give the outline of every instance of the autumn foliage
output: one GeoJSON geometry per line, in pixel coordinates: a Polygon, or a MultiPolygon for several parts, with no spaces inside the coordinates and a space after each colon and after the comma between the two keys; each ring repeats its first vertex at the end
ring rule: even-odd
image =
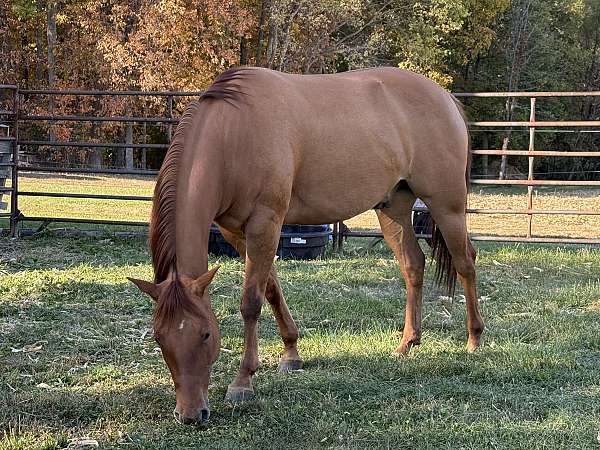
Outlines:
{"type": "MultiPolygon", "coordinates": [[[[65,88],[154,91],[177,90],[195,91],[205,88],[221,71],[238,64],[257,65],[293,73],[330,73],[380,65],[397,66],[425,74],[447,88],[460,91],[503,90],[600,90],[600,3],[595,0],[566,0],[558,2],[535,0],[0,0],[0,83],[16,83],[22,88],[65,88]]],[[[113,115],[165,116],[168,108],[164,99],[101,98],[64,96],[51,99],[40,96],[23,99],[26,112],[113,115]]],[[[128,142],[166,142],[166,127],[110,124],[29,127],[30,137],[128,142]]],[[[597,99],[547,104],[547,116],[592,120],[600,115],[600,103],[597,99]]],[[[517,103],[468,106],[477,117],[526,118],[527,110],[517,103]]],[[[554,147],[591,147],[596,137],[591,134],[557,138],[554,147]]],[[[101,158],[98,152],[90,154],[108,164],[121,165],[124,156],[105,150],[101,158]]],[[[136,151],[136,164],[146,167],[146,156],[136,151]]],[[[174,103],[175,112],[181,111],[186,99],[174,103]]]]}

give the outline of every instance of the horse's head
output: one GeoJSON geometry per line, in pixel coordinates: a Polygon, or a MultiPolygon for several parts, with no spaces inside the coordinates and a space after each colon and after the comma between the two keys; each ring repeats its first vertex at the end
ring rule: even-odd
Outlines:
{"type": "Polygon", "coordinates": [[[163,357],[171,373],[175,387],[177,404],[174,413],[176,419],[182,423],[188,424],[208,421],[210,413],[208,398],[208,391],[211,369],[218,356],[220,347],[220,338],[217,320],[212,310],[207,289],[218,268],[217,267],[194,279],[183,276],[177,277],[173,275],[163,282],[156,284],[141,280],[129,279],[142,291],[154,299],[156,303],[154,318],[154,336],[161,349],[163,357]]]}

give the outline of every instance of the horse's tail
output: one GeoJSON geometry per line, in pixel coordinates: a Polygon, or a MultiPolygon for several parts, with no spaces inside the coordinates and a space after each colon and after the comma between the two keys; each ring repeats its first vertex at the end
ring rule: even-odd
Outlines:
{"type": "Polygon", "coordinates": [[[439,228],[432,219],[432,238],[431,242],[432,254],[432,258],[435,262],[436,266],[434,278],[437,285],[446,287],[449,296],[454,296],[457,274],[452,262],[452,257],[448,249],[443,236],[439,228]]]}
{"type": "MultiPolygon", "coordinates": [[[[439,228],[432,219],[432,239],[431,243],[432,253],[432,259],[436,262],[435,279],[436,283],[440,286],[445,286],[450,296],[454,295],[457,277],[457,273],[452,262],[452,256],[449,251],[443,236],[439,228]]],[[[462,104],[453,96],[451,96],[459,112],[465,123],[467,131],[467,158],[465,170],[465,181],[468,193],[470,186],[471,159],[470,142],[470,138],[467,119],[462,104]]],[[[467,204],[465,198],[465,213],[467,204]]]]}

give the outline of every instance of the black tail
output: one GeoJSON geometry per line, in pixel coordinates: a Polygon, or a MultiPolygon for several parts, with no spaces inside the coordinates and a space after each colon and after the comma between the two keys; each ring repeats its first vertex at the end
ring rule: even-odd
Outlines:
{"type": "MultiPolygon", "coordinates": [[[[449,251],[443,236],[440,230],[432,219],[432,241],[431,245],[432,251],[432,260],[436,262],[435,279],[438,286],[445,286],[449,296],[454,296],[456,284],[457,274],[452,261],[452,256],[449,251]]],[[[470,186],[471,152],[470,149],[470,137],[468,129],[468,122],[462,105],[453,95],[452,97],[464,121],[467,128],[467,136],[468,140],[467,151],[467,161],[465,171],[465,181],[468,193],[470,186]]],[[[465,211],[467,206],[465,201],[465,211]]]]}
{"type": "Polygon", "coordinates": [[[452,257],[447,247],[446,243],[440,230],[433,221],[432,234],[432,259],[436,262],[435,279],[437,285],[446,287],[449,296],[454,296],[456,283],[457,274],[452,262],[452,257]]]}

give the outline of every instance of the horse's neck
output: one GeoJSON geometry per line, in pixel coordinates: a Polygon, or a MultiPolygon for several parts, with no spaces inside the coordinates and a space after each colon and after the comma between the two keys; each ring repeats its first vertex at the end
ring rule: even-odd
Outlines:
{"type": "Polygon", "coordinates": [[[219,191],[220,181],[218,171],[206,172],[202,167],[212,167],[206,164],[201,164],[193,169],[181,171],[177,193],[176,214],[176,243],[177,265],[179,273],[192,277],[196,277],[205,273],[208,269],[208,243],[209,231],[220,205],[220,195],[219,191]]]}

